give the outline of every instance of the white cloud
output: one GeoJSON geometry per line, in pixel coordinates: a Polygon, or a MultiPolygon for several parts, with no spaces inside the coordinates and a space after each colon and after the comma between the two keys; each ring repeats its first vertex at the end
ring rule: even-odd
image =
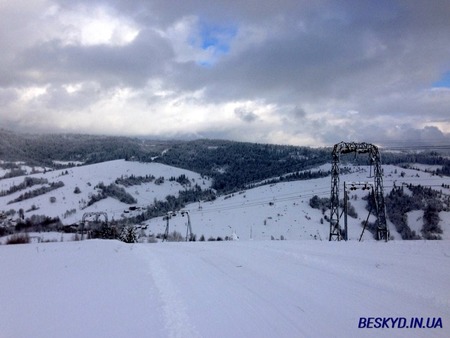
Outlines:
{"type": "Polygon", "coordinates": [[[72,94],[78,92],[82,89],[83,86],[82,83],[73,83],[63,85],[62,86],[66,91],[68,94],[72,94]]]}
{"type": "Polygon", "coordinates": [[[70,8],[59,7],[53,4],[48,10],[45,15],[48,19],[56,21],[59,26],[59,29],[52,38],[57,37],[62,40],[63,45],[72,45],[91,46],[100,45],[123,46],[133,42],[139,33],[139,27],[131,20],[116,13],[107,7],[101,6],[89,6],[81,5],[70,8]]]}
{"type": "Polygon", "coordinates": [[[35,86],[30,86],[32,87],[23,88],[19,90],[19,94],[20,100],[24,101],[25,102],[33,100],[42,96],[46,94],[47,90],[47,86],[39,86],[41,87],[35,86]]]}

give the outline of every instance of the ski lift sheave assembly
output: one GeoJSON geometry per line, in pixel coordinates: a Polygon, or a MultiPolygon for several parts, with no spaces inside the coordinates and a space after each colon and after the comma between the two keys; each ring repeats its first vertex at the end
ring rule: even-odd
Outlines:
{"type": "MultiPolygon", "coordinates": [[[[367,182],[356,182],[350,183],[349,191],[358,189],[371,190],[374,198],[375,214],[377,218],[376,225],[376,236],[377,240],[383,240],[388,241],[389,237],[389,233],[386,216],[383,187],[382,169],[381,164],[380,154],[377,146],[367,143],[341,142],[334,145],[332,153],[331,182],[330,215],[330,230],[329,241],[335,240],[340,241],[341,239],[348,240],[347,224],[346,219],[346,209],[347,200],[346,184],[344,181],[344,208],[343,213],[345,213],[345,229],[342,230],[339,222],[341,215],[339,211],[339,204],[340,170],[339,166],[340,162],[340,155],[350,153],[361,154],[367,153],[369,156],[370,164],[374,166],[373,183],[367,182]]],[[[372,210],[370,210],[363,230],[363,234],[368,221],[368,219],[372,210]]]]}
{"type": "MultiPolygon", "coordinates": [[[[185,240],[188,241],[192,241],[194,237],[194,235],[192,231],[192,227],[190,217],[189,211],[185,210],[181,210],[180,213],[182,217],[187,216],[187,220],[188,220],[185,240]]],[[[177,216],[176,212],[169,211],[163,218],[163,220],[166,220],[166,225],[165,232],[163,238],[163,242],[168,239],[169,235],[169,220],[173,217],[177,216]]]]}

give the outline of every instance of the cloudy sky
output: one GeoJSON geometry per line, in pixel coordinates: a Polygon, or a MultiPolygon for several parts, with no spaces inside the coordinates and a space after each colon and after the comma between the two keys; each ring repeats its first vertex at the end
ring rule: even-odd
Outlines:
{"type": "Polygon", "coordinates": [[[450,144],[450,1],[379,0],[375,1],[353,0],[338,1],[316,0],[211,0],[0,0],[0,127],[27,132],[66,132],[164,137],[204,137],[256,142],[319,146],[345,141],[392,143],[399,140],[408,144],[420,141],[437,144],[450,144]]]}

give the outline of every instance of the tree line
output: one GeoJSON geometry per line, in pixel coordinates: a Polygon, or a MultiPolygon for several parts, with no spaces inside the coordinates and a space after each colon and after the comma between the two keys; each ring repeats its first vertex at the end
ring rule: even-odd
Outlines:
{"type": "MultiPolygon", "coordinates": [[[[445,206],[442,193],[431,188],[418,185],[411,185],[395,187],[386,195],[385,200],[386,213],[387,217],[394,225],[396,230],[404,240],[418,239],[422,238],[427,239],[441,239],[442,230],[440,223],[439,213],[445,209],[445,206]],[[408,223],[408,213],[415,210],[419,210],[423,211],[422,222],[422,227],[419,233],[411,229],[408,223]]],[[[330,207],[330,198],[320,198],[316,195],[310,199],[309,203],[311,207],[321,210],[327,220],[329,219],[325,213],[330,207]]],[[[366,196],[362,198],[367,201],[366,210],[374,210],[375,204],[373,193],[370,193],[366,196]]],[[[367,228],[375,237],[376,233],[376,223],[368,223],[367,228]]],[[[357,214],[352,206],[349,206],[349,215],[356,218],[357,214]]],[[[340,207],[343,208],[343,200],[340,200],[340,207]]]]}

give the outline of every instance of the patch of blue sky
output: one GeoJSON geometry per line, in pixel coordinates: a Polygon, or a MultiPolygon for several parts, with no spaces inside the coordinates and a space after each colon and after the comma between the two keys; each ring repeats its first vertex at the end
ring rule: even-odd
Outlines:
{"type": "Polygon", "coordinates": [[[432,84],[432,87],[437,88],[450,88],[450,71],[448,71],[442,76],[440,80],[432,84]]]}
{"type": "Polygon", "coordinates": [[[221,53],[228,53],[230,48],[230,44],[233,39],[237,33],[237,28],[233,26],[220,26],[208,24],[203,22],[204,23],[200,23],[200,35],[203,49],[213,48],[221,53]]]}
{"type": "Polygon", "coordinates": [[[200,21],[199,24],[198,36],[196,38],[196,47],[209,52],[212,57],[205,60],[203,60],[197,63],[202,66],[212,66],[217,60],[221,56],[228,54],[230,51],[232,41],[236,37],[238,30],[234,25],[224,26],[212,24],[200,21]]]}

